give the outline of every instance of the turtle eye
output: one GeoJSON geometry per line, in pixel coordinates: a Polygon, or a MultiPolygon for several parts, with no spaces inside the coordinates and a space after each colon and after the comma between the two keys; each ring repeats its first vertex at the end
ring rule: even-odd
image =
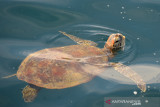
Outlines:
{"type": "Polygon", "coordinates": [[[115,43],[118,43],[120,41],[115,41],[115,43]]]}

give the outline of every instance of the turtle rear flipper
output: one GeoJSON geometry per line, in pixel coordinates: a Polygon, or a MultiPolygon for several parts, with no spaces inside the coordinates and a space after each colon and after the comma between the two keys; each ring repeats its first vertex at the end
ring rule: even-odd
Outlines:
{"type": "Polygon", "coordinates": [[[22,91],[23,97],[25,102],[32,102],[36,97],[38,93],[41,88],[31,84],[27,85],[22,91]]]}
{"type": "Polygon", "coordinates": [[[4,79],[12,77],[17,75],[17,73],[3,77],[1,78],[6,78],[4,79]]]}
{"type": "Polygon", "coordinates": [[[84,40],[77,37],[73,35],[69,34],[68,34],[65,32],[59,31],[59,32],[68,37],[72,40],[76,42],[76,43],[80,45],[84,45],[97,46],[97,43],[94,42],[89,40],[84,40]]]}
{"type": "Polygon", "coordinates": [[[141,76],[137,74],[137,73],[127,66],[120,63],[111,63],[111,64],[114,68],[114,69],[120,73],[121,74],[130,79],[136,83],[139,89],[140,88],[144,93],[146,90],[146,84],[143,80],[141,76]]]}

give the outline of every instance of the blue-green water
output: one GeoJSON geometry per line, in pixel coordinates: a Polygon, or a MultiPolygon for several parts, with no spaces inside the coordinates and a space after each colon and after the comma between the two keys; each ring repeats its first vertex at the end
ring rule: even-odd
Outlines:
{"type": "Polygon", "coordinates": [[[60,30],[77,36],[81,38],[91,40],[99,44],[98,47],[102,48],[105,42],[110,34],[119,32],[126,36],[126,46],[124,51],[119,53],[112,61],[116,62],[120,62],[129,66],[139,74],[140,74],[147,84],[147,92],[142,94],[136,85],[126,78],[120,75],[112,69],[106,69],[106,71],[89,82],[75,87],[58,90],[52,90],[44,89],[40,91],[34,102],[30,103],[25,103],[22,98],[21,90],[27,83],[21,81],[14,77],[7,79],[0,79],[0,107],[77,107],[104,107],[104,97],[160,97],[160,36],[159,32],[160,26],[160,0],[48,0],[44,1],[40,0],[21,0],[17,1],[13,0],[0,0],[0,78],[11,74],[15,74],[20,64],[27,55],[36,51],[46,48],[65,46],[75,44],[74,42],[58,32],[60,30]],[[138,91],[137,95],[133,94],[134,91],[138,91]]]}

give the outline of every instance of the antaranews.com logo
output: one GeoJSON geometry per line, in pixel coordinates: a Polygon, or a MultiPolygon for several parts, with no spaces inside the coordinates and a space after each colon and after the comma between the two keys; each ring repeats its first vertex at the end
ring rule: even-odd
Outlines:
{"type": "Polygon", "coordinates": [[[160,107],[160,97],[105,97],[104,100],[104,107],[160,107]]]}

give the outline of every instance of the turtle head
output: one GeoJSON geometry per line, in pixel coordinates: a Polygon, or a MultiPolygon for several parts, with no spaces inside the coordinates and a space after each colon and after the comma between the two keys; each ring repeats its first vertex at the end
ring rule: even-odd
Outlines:
{"type": "Polygon", "coordinates": [[[124,50],[125,42],[125,36],[121,35],[123,34],[117,33],[115,34],[111,34],[108,39],[104,47],[105,48],[109,49],[113,52],[120,50],[124,50]]]}

